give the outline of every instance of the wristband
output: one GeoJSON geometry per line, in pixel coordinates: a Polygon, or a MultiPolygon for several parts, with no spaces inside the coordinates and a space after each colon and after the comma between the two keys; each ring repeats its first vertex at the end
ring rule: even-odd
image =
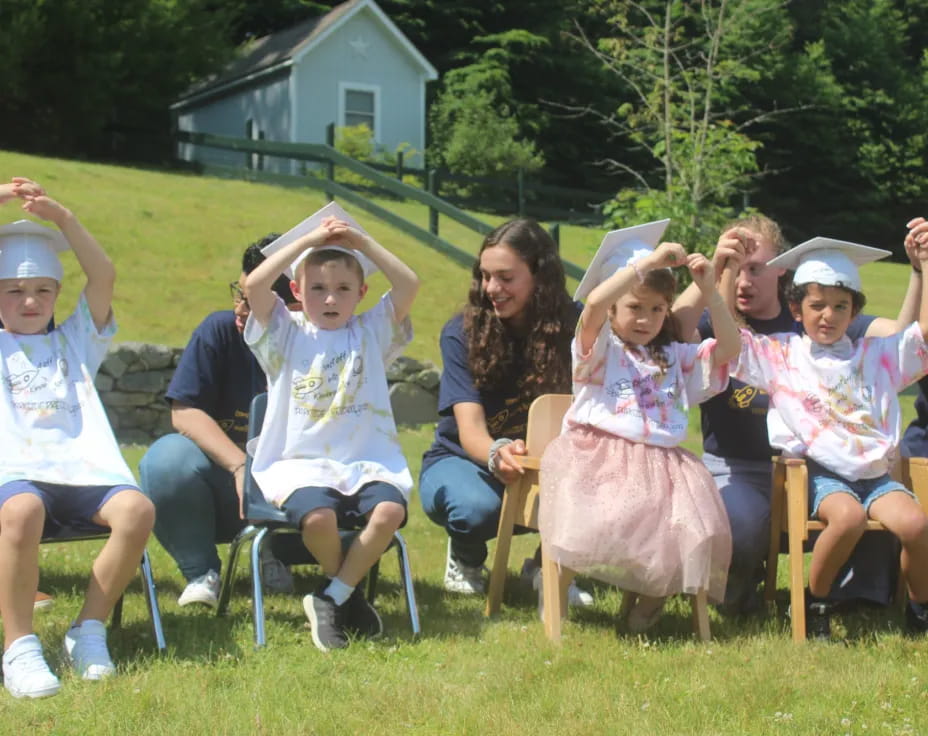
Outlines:
{"type": "Polygon", "coordinates": [[[241,470],[245,467],[245,463],[243,462],[236,466],[230,471],[233,476],[240,470],[241,470]]]}
{"type": "Polygon", "coordinates": [[[636,275],[639,282],[644,284],[645,279],[637,264],[638,263],[633,262],[630,264],[633,269],[636,275]]]}
{"type": "Polygon", "coordinates": [[[499,469],[499,452],[501,448],[513,442],[513,440],[508,438],[499,438],[493,442],[490,448],[488,456],[487,466],[490,473],[496,476],[499,469]]]}

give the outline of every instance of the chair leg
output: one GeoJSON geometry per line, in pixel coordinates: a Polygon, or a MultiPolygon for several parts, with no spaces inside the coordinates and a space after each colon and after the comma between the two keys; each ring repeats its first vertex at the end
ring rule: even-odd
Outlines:
{"type": "Polygon", "coordinates": [[[149,613],[153,628],[155,640],[158,650],[162,652],[166,649],[166,643],[163,631],[159,604],[151,566],[151,562],[146,548],[143,552],[142,559],[140,565],[149,613]]]}
{"type": "Polygon", "coordinates": [[[114,606],[112,611],[110,624],[112,629],[119,629],[121,626],[123,605],[124,595],[121,595],[114,606]]]}
{"type": "Polygon", "coordinates": [[[506,487],[503,494],[496,548],[492,570],[490,575],[487,601],[485,609],[485,616],[491,616],[497,614],[500,608],[507,570],[515,519],[515,513],[521,499],[522,491],[522,480],[506,487]]]}
{"type": "Polygon", "coordinates": [[[692,602],[694,631],[702,642],[711,640],[710,626],[708,612],[708,601],[706,589],[700,589],[696,594],[691,596],[692,602]]]}
{"type": "Polygon", "coordinates": [[[228,559],[223,573],[216,613],[220,616],[224,616],[227,612],[239,554],[244,543],[252,539],[258,533],[259,528],[249,524],[234,538],[230,544],[228,559]]]}
{"type": "Polygon", "coordinates": [[[547,637],[554,643],[560,643],[562,630],[562,620],[567,610],[567,590],[574,575],[573,571],[560,567],[542,544],[542,595],[544,611],[544,626],[547,637]]]}
{"type": "Polygon", "coordinates": [[[263,579],[260,555],[263,542],[268,532],[268,528],[261,528],[254,537],[250,551],[253,592],[253,615],[255,642],[256,648],[265,647],[266,639],[263,594],[263,579]]]}
{"type": "Polygon", "coordinates": [[[377,584],[379,580],[379,560],[372,565],[366,576],[366,598],[371,605],[374,605],[376,597],[377,584]]]}
{"type": "Polygon", "coordinates": [[[420,623],[413,581],[406,544],[400,532],[394,532],[394,542],[396,547],[399,565],[399,569],[406,599],[406,604],[413,636],[418,637],[420,633],[420,623]]]}
{"type": "Polygon", "coordinates": [[[780,554],[781,535],[783,516],[783,491],[785,483],[786,467],[774,460],[771,482],[771,507],[770,540],[766,565],[766,574],[764,586],[764,598],[767,603],[773,602],[776,592],[779,552],[780,554]]]}
{"type": "Polygon", "coordinates": [[[800,643],[806,641],[804,559],[803,543],[806,536],[805,524],[808,514],[806,494],[801,491],[807,487],[807,474],[804,463],[801,467],[788,468],[786,508],[788,525],[788,540],[790,575],[790,609],[792,640],[800,643]]]}

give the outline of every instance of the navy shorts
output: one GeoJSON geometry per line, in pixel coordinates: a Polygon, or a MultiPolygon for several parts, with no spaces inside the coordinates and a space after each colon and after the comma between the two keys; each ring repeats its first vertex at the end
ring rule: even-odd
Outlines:
{"type": "MultiPolygon", "coordinates": [[[[392,502],[402,505],[406,510],[406,501],[401,492],[394,486],[380,481],[366,484],[355,494],[345,495],[334,489],[323,487],[304,487],[293,492],[281,507],[290,522],[299,527],[303,518],[311,511],[321,508],[331,509],[336,513],[337,525],[340,529],[358,529],[363,527],[366,522],[366,517],[379,503],[392,502]]],[[[404,518],[400,528],[404,527],[408,518],[408,513],[404,518]]]]}
{"type": "Polygon", "coordinates": [[[0,508],[10,497],[24,493],[29,493],[40,498],[45,510],[45,523],[42,537],[54,537],[61,529],[66,528],[79,532],[109,532],[108,528],[93,523],[91,519],[111,498],[121,491],[130,490],[141,492],[137,487],[130,485],[117,485],[75,486],[27,480],[14,480],[0,486],[0,508]]]}

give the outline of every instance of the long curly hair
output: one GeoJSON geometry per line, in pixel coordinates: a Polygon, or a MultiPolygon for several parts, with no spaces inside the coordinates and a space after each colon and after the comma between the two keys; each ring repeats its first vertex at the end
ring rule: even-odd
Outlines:
{"type": "MultiPolygon", "coordinates": [[[[658,366],[662,375],[666,374],[669,367],[668,357],[664,348],[671,343],[682,341],[682,332],[679,322],[669,308],[658,334],[644,348],[649,356],[658,366]]],[[[636,289],[645,288],[657,293],[667,301],[668,307],[673,304],[676,295],[677,279],[669,269],[659,268],[647,271],[644,276],[644,282],[636,289]]],[[[609,310],[610,317],[615,314],[615,304],[609,310]]]]}
{"type": "Polygon", "coordinates": [[[566,278],[556,244],[548,233],[534,220],[519,218],[502,224],[485,237],[473,267],[468,302],[463,311],[465,333],[467,337],[469,366],[476,388],[483,390],[502,389],[511,378],[514,365],[523,366],[518,379],[520,397],[530,399],[547,392],[569,392],[571,387],[571,363],[570,344],[576,322],[577,311],[566,290],[566,278]],[[510,248],[529,268],[534,278],[534,290],[523,314],[528,330],[525,335],[516,335],[511,327],[497,317],[490,300],[483,291],[480,256],[486,249],[500,245],[510,248]]]}

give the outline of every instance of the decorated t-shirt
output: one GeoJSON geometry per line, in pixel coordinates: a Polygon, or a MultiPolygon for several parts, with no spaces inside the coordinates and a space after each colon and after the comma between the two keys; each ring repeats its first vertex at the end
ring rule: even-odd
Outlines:
{"type": "Polygon", "coordinates": [[[774,411],[767,417],[770,445],[792,456],[808,457],[848,480],[879,477],[889,472],[900,436],[901,416],[897,393],[928,371],[928,350],[917,322],[896,335],[852,340],[846,336],[831,346],[819,345],[805,335],[783,334],[764,336],[742,330],[742,351],[731,375],[767,391],[774,411]]]}
{"type": "Polygon", "coordinates": [[[83,293],[72,316],[46,334],[22,335],[0,330],[0,352],[3,392],[0,408],[0,484],[23,479],[75,486],[137,484],[123,458],[94,385],[94,379],[117,327],[113,319],[99,332],[93,321],[86,299],[83,293]]]}
{"type": "Polygon", "coordinates": [[[725,389],[728,382],[728,363],[712,369],[712,358],[717,342],[713,337],[698,344],[673,342],[663,347],[668,365],[664,374],[643,348],[625,345],[606,321],[587,356],[580,353],[577,338],[573,342],[573,386],[574,400],[565,417],[565,426],[588,425],[632,441],[665,447],[675,447],[685,439],[688,426],[688,409],[725,389]]]}
{"type": "Polygon", "coordinates": [[[352,495],[369,482],[382,481],[397,487],[407,498],[413,482],[400,446],[388,394],[386,369],[413,337],[410,319],[396,323],[389,292],[371,310],[351,317],[344,327],[330,331],[316,327],[300,312],[290,312],[278,298],[266,329],[250,314],[244,337],[267,375],[269,386],[268,405],[263,428],[254,448],[252,474],[268,501],[280,505],[298,488],[316,486],[332,488],[345,495],[352,495]]]}

